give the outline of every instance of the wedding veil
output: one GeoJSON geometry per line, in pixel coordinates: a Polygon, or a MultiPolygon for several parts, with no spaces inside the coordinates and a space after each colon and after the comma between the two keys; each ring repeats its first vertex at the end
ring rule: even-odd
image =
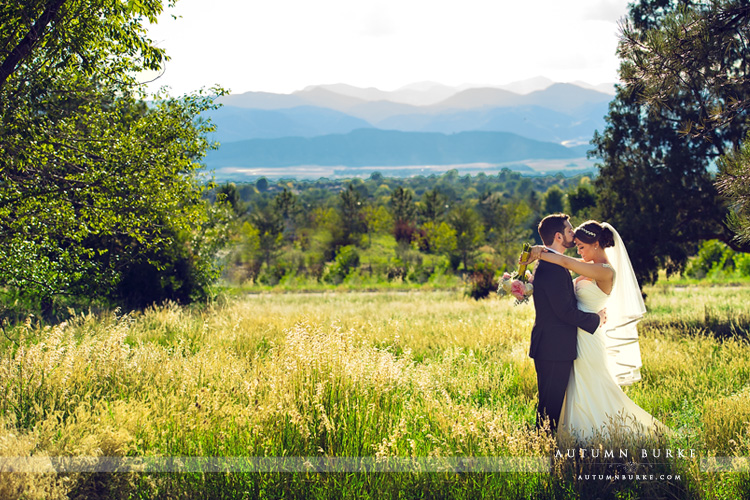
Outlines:
{"type": "Polygon", "coordinates": [[[605,334],[605,343],[608,355],[608,365],[613,376],[619,385],[629,385],[641,379],[640,370],[642,364],[638,339],[637,322],[645,315],[646,310],[640,289],[626,248],[618,232],[608,222],[601,225],[611,230],[614,236],[614,246],[604,249],[607,257],[615,272],[615,278],[613,288],[607,303],[607,321],[604,326],[605,334]]]}

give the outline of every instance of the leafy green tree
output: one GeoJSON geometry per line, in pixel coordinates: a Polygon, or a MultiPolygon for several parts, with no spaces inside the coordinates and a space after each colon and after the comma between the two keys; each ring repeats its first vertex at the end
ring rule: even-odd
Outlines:
{"type": "Polygon", "coordinates": [[[284,228],[283,232],[284,238],[288,241],[292,241],[296,239],[297,224],[296,220],[301,211],[298,197],[288,189],[286,188],[273,199],[273,208],[283,221],[284,228]]]}
{"type": "Polygon", "coordinates": [[[317,207],[312,212],[311,218],[313,227],[317,229],[324,229],[332,232],[336,227],[340,226],[341,223],[339,214],[337,210],[331,207],[317,207]]]}
{"type": "Polygon", "coordinates": [[[529,229],[529,221],[532,220],[533,213],[527,203],[522,200],[511,200],[501,206],[497,216],[497,223],[493,228],[492,241],[503,264],[507,267],[514,267],[520,254],[523,242],[530,242],[534,232],[529,229]]]}
{"type": "Polygon", "coordinates": [[[147,106],[134,77],[143,69],[158,70],[166,55],[146,38],[143,20],[154,22],[163,9],[162,2],[122,2],[35,0],[26,2],[5,2],[0,9],[0,218],[0,283],[46,301],[56,294],[110,295],[128,265],[147,260],[158,266],[174,259],[157,251],[187,240],[208,218],[196,172],[209,145],[205,137],[212,127],[197,117],[213,107],[213,95],[191,95],[176,99],[158,96],[147,106]]]}
{"type": "Polygon", "coordinates": [[[532,190],[527,194],[525,198],[527,203],[533,212],[540,215],[542,208],[542,200],[537,191],[532,190]]]}
{"type": "Polygon", "coordinates": [[[641,112],[641,105],[632,97],[621,96],[610,107],[608,126],[601,136],[595,135],[594,142],[597,154],[604,160],[595,183],[598,193],[598,218],[610,222],[619,232],[625,241],[638,279],[642,283],[655,282],[659,268],[665,268],[669,274],[680,272],[695,249],[695,241],[709,238],[723,222],[723,215],[711,175],[708,170],[710,144],[704,141],[691,142],[680,135],[672,123],[641,112]]]}
{"type": "Polygon", "coordinates": [[[269,184],[268,180],[264,177],[260,177],[256,182],[256,189],[260,192],[264,192],[268,190],[269,184]]]}
{"type": "Polygon", "coordinates": [[[397,242],[411,242],[415,229],[416,207],[411,190],[405,189],[399,185],[393,192],[389,204],[394,223],[394,235],[397,242]]]}
{"type": "MultiPolygon", "coordinates": [[[[166,56],[163,49],[156,48],[146,37],[146,30],[142,23],[144,19],[154,24],[163,9],[163,1],[137,2],[104,2],[93,0],[73,2],[62,0],[28,0],[21,2],[3,2],[0,18],[0,42],[3,49],[0,65],[0,88],[17,89],[18,82],[52,82],[56,80],[54,73],[60,71],[66,78],[72,73],[85,77],[98,76],[110,81],[130,85],[135,84],[135,72],[143,70],[159,70],[166,56]]],[[[169,1],[171,7],[175,1],[169,1]]]]}
{"type": "Polygon", "coordinates": [[[376,234],[386,232],[393,224],[392,216],[388,210],[383,206],[376,206],[368,204],[364,209],[364,216],[368,237],[368,244],[372,245],[372,233],[376,234]]]}
{"type": "Polygon", "coordinates": [[[253,224],[246,220],[240,225],[232,235],[229,259],[230,265],[225,268],[224,272],[229,274],[230,281],[235,281],[242,282],[249,279],[254,281],[259,275],[263,261],[263,256],[261,252],[261,247],[260,232],[253,224]]]}
{"type": "Polygon", "coordinates": [[[514,199],[507,195],[485,192],[478,206],[479,213],[483,220],[487,241],[497,249],[501,259],[507,265],[513,265],[517,260],[521,248],[521,244],[529,238],[531,232],[528,228],[529,222],[533,214],[527,203],[521,200],[514,199]]]}
{"type": "Polygon", "coordinates": [[[224,203],[228,203],[235,215],[236,216],[242,216],[247,211],[247,207],[241,198],[239,191],[236,184],[232,182],[228,182],[221,185],[216,188],[216,200],[224,203]]]}
{"type": "Polygon", "coordinates": [[[283,244],[283,240],[284,222],[280,215],[270,206],[266,206],[255,211],[250,216],[250,221],[253,227],[257,229],[258,233],[259,249],[268,268],[272,265],[277,254],[283,244]]]}
{"type": "Polygon", "coordinates": [[[706,277],[711,271],[734,271],[734,264],[735,252],[726,245],[718,240],[706,240],[701,245],[699,250],[688,266],[685,274],[690,277],[701,279],[706,277]]]}
{"type": "Polygon", "coordinates": [[[456,252],[465,270],[469,270],[477,252],[484,240],[484,229],[480,217],[475,209],[465,204],[461,204],[452,209],[448,216],[447,222],[452,227],[456,234],[456,252]]]}
{"type": "Polygon", "coordinates": [[[420,205],[420,215],[422,219],[426,221],[436,222],[441,221],[447,211],[448,199],[435,188],[424,193],[420,205]]]}
{"type": "Polygon", "coordinates": [[[542,211],[546,214],[551,214],[565,212],[565,194],[561,188],[556,185],[552,185],[545,193],[542,198],[542,211]]]}
{"type": "Polygon", "coordinates": [[[424,236],[426,243],[424,246],[429,252],[440,255],[449,255],[457,249],[457,241],[456,230],[451,227],[444,221],[438,222],[429,221],[424,223],[422,227],[424,236]]]}
{"type": "Polygon", "coordinates": [[[330,268],[328,273],[325,277],[325,280],[338,284],[342,282],[347,276],[358,268],[360,264],[360,256],[355,246],[347,245],[339,248],[333,263],[330,268]]]}
{"type": "Polygon", "coordinates": [[[394,190],[389,203],[391,211],[394,221],[413,222],[416,215],[416,207],[414,203],[413,194],[411,190],[399,186],[394,190]]]}
{"type": "Polygon", "coordinates": [[[504,202],[503,195],[497,192],[493,193],[489,191],[486,191],[481,194],[477,209],[486,230],[491,232],[499,222],[498,218],[504,202]]]}
{"type": "MultiPolygon", "coordinates": [[[[142,248],[137,253],[137,257],[125,264],[119,271],[120,277],[114,289],[108,292],[107,296],[128,309],[142,309],[154,303],[161,303],[168,300],[180,303],[206,300],[210,295],[210,286],[218,276],[220,270],[215,256],[219,249],[223,247],[228,239],[227,228],[228,213],[231,209],[227,206],[217,205],[209,209],[211,216],[197,231],[185,231],[173,234],[161,246],[142,248]]],[[[133,242],[137,249],[139,244],[133,242]]]]}
{"type": "Polygon", "coordinates": [[[597,204],[597,194],[595,189],[588,177],[584,177],[576,187],[567,192],[567,196],[568,204],[571,217],[575,218],[582,221],[593,218],[593,210],[597,204]]]}
{"type": "Polygon", "coordinates": [[[340,193],[339,207],[341,224],[340,228],[342,233],[340,239],[341,245],[351,244],[355,243],[358,235],[366,233],[365,218],[363,200],[361,193],[351,183],[340,193]]]}

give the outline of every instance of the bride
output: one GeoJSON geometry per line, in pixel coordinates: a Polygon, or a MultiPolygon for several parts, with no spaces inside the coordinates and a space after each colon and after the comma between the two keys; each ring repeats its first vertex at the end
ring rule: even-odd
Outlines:
{"type": "Polygon", "coordinates": [[[640,352],[638,348],[636,324],[645,312],[645,306],[627,252],[617,231],[610,224],[587,221],[575,230],[574,239],[581,260],[550,251],[544,246],[533,246],[527,263],[539,259],[561,266],[580,275],[575,281],[575,291],[579,310],[595,312],[607,307],[608,321],[592,335],[579,329],[577,336],[577,354],[567,388],[558,428],[584,442],[598,435],[619,434],[624,430],[645,435],[668,432],[661,423],[627,397],[620,387],[640,379],[640,352]]]}

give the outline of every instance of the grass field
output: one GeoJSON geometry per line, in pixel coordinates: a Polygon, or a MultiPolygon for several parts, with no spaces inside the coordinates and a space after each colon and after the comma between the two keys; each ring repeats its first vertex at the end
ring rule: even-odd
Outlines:
{"type": "Polygon", "coordinates": [[[31,321],[7,330],[0,354],[0,457],[83,457],[97,465],[96,457],[212,457],[224,460],[248,457],[295,458],[365,458],[369,464],[387,464],[395,457],[405,460],[387,471],[356,472],[345,467],[324,473],[302,469],[289,472],[237,470],[210,471],[206,461],[176,472],[102,472],[94,468],[61,474],[45,472],[43,459],[38,472],[2,472],[0,498],[673,498],[741,498],[750,495],[748,473],[708,470],[703,457],[750,457],[750,320],[748,287],[679,288],[665,285],[646,288],[648,313],[640,327],[644,380],[625,389],[631,398],[673,430],[673,435],[654,441],[615,440],[601,443],[601,449],[629,450],[628,458],[556,457],[574,445],[556,442],[534,430],[536,391],[534,367],[527,353],[534,308],[496,297],[477,302],[456,291],[354,293],[260,294],[223,299],[209,306],[184,308],[169,304],[130,316],[75,314],[65,323],[43,327],[31,321]],[[490,457],[508,459],[536,458],[549,467],[538,470],[512,466],[504,470],[456,469],[457,462],[490,457]],[[666,450],[694,450],[694,458],[666,457],[666,450]]]}

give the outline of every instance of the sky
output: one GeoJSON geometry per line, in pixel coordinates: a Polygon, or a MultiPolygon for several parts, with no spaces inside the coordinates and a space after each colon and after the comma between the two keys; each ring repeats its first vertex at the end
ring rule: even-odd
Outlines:
{"type": "Polygon", "coordinates": [[[169,55],[163,75],[147,87],[153,91],[166,85],[173,96],[219,85],[235,93],[250,91],[289,93],[313,85],[341,83],[390,91],[415,83],[429,81],[451,86],[474,85],[496,86],[541,76],[560,82],[582,81],[593,85],[616,82],[619,63],[616,53],[620,21],[626,17],[628,0],[216,0],[179,0],[174,8],[167,8],[157,24],[149,26],[148,36],[169,55]]]}

